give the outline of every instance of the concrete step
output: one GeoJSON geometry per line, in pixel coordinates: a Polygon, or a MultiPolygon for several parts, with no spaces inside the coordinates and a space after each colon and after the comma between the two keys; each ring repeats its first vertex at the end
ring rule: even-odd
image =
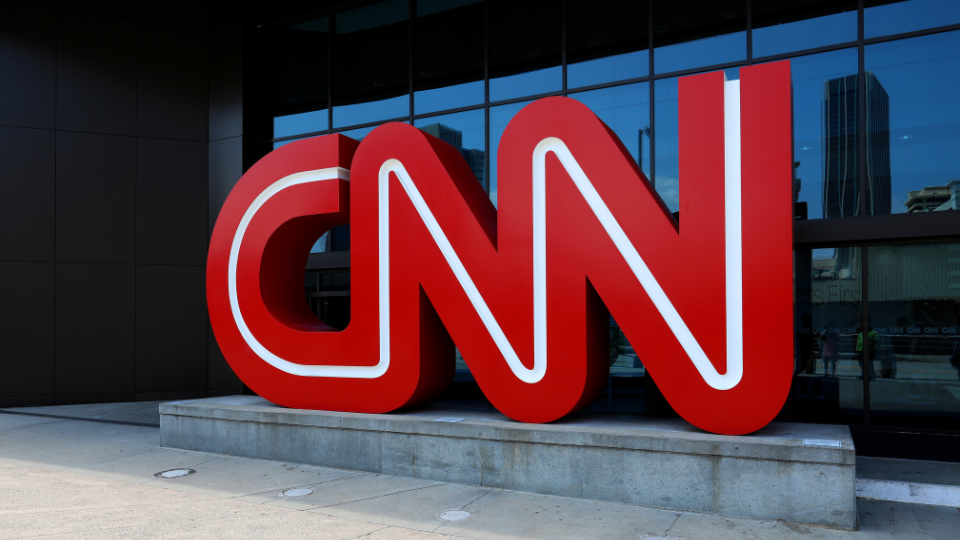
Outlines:
{"type": "Polygon", "coordinates": [[[300,463],[473,486],[568,497],[765,520],[779,520],[852,530],[857,524],[854,445],[847,426],[774,423],[749,436],[722,436],[703,432],[679,419],[579,413],[549,424],[526,424],[513,421],[492,409],[427,406],[385,414],[364,414],[284,409],[253,395],[161,404],[161,445],[171,448],[300,463]]]}
{"type": "Polygon", "coordinates": [[[938,506],[960,507],[960,463],[883,458],[857,457],[857,471],[856,492],[857,498],[884,501],[914,503],[938,506]]]}

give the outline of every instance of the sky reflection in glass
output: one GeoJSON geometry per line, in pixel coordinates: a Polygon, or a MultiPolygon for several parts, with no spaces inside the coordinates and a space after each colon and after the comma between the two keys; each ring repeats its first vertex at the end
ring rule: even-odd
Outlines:
{"type": "Polygon", "coordinates": [[[790,59],[793,93],[793,126],[794,162],[800,165],[794,170],[798,181],[794,189],[798,189],[797,202],[806,206],[807,219],[821,219],[824,213],[823,194],[825,173],[824,156],[828,146],[835,152],[853,153],[849,160],[842,159],[836,162],[856,162],[858,151],[858,139],[856,135],[856,112],[852,111],[850,139],[843,141],[826,141],[824,121],[825,99],[825,85],[827,81],[840,79],[857,74],[858,62],[856,48],[851,48],[790,59]]]}
{"type": "Polygon", "coordinates": [[[550,68],[497,78],[490,78],[490,101],[497,101],[552,92],[560,91],[562,86],[562,71],[560,66],[550,67],[550,68]]]}
{"type": "Polygon", "coordinates": [[[649,83],[644,82],[571,94],[568,96],[585,104],[609,127],[615,132],[637,163],[641,165],[641,169],[648,178],[650,173],[649,83]]]}
{"type": "Polygon", "coordinates": [[[278,138],[303,134],[321,131],[328,129],[328,111],[324,109],[320,110],[275,117],[273,120],[273,138],[278,138]]]}
{"type": "Polygon", "coordinates": [[[467,111],[415,120],[414,126],[452,145],[461,153],[481,185],[485,185],[486,145],[484,113],[483,109],[467,111]]]}
{"type": "Polygon", "coordinates": [[[656,73],[667,73],[695,68],[703,66],[746,60],[746,31],[728,34],[670,45],[656,47],[654,51],[654,64],[656,73]]]}
{"type": "Polygon", "coordinates": [[[864,12],[864,33],[866,39],[960,23],[960,0],[909,0],[890,3],[882,2],[883,5],[871,6],[871,4],[882,4],[867,0],[864,12]]]}
{"type": "MultiPolygon", "coordinates": [[[[947,186],[950,181],[960,180],[960,103],[957,96],[960,85],[960,31],[949,32],[871,45],[865,47],[865,70],[873,74],[888,96],[890,173],[891,213],[902,213],[907,211],[906,203],[910,192],[929,187],[947,186]]],[[[958,192],[953,195],[960,198],[960,181],[952,185],[958,192]]],[[[870,122],[874,130],[883,128],[881,122],[870,122]]],[[[868,107],[868,112],[872,114],[878,109],[868,107]]]]}
{"type": "Polygon", "coordinates": [[[649,53],[646,49],[572,64],[568,64],[568,87],[573,88],[647,76],[649,72],[649,53]]]}
{"type": "Polygon", "coordinates": [[[414,97],[414,106],[415,114],[424,114],[474,105],[482,104],[484,100],[484,81],[474,81],[467,83],[434,89],[417,91],[414,97]]]}
{"type": "Polygon", "coordinates": [[[656,173],[654,184],[657,192],[671,212],[679,212],[679,165],[678,142],[678,78],[671,78],[654,81],[655,109],[655,145],[656,173]]]}
{"type": "Polygon", "coordinates": [[[333,110],[333,120],[335,128],[377,121],[409,116],[409,95],[404,95],[382,100],[348,105],[335,106],[333,110]]]}
{"type": "Polygon", "coordinates": [[[490,151],[489,192],[490,198],[494,205],[497,206],[497,152],[500,140],[508,123],[522,108],[532,102],[528,102],[513,103],[490,108],[490,151]]]}
{"type": "Polygon", "coordinates": [[[857,40],[857,11],[852,11],[753,29],[753,54],[755,58],[780,54],[853,41],[857,40]]]}
{"type": "MultiPolygon", "coordinates": [[[[679,121],[678,104],[678,78],[673,78],[656,80],[654,84],[655,104],[654,110],[655,118],[655,179],[654,184],[657,192],[671,212],[679,212],[679,140],[678,125],[679,121]]],[[[739,80],[739,67],[724,69],[727,80],[739,80]]]]}

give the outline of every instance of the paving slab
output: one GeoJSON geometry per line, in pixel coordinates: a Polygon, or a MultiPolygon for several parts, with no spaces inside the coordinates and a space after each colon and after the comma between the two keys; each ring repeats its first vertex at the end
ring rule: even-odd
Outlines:
{"type": "Polygon", "coordinates": [[[472,517],[463,521],[449,522],[438,528],[437,532],[473,538],[548,538],[552,540],[595,538],[634,539],[644,535],[662,536],[680,516],[678,512],[653,509],[630,505],[507,491],[495,490],[462,508],[471,513],[472,517]]]}
{"type": "Polygon", "coordinates": [[[32,416],[25,416],[10,414],[0,414],[0,432],[18,429],[27,426],[46,423],[62,421],[58,419],[32,416]]]}
{"type": "Polygon", "coordinates": [[[372,521],[406,528],[433,531],[448,523],[437,516],[446,510],[460,510],[491,492],[491,489],[444,483],[409,491],[330,506],[326,506],[316,510],[325,514],[372,521]]]}
{"type": "Polygon", "coordinates": [[[452,537],[447,535],[407,529],[403,529],[398,527],[385,527],[363,537],[364,539],[375,540],[435,540],[452,537]]]}
{"type": "Polygon", "coordinates": [[[30,407],[5,408],[1,410],[11,413],[29,415],[40,415],[55,417],[94,420],[107,420],[115,422],[123,422],[140,423],[159,426],[159,405],[163,401],[145,401],[143,402],[129,402],[94,404],[62,405],[30,407]]]}
{"type": "Polygon", "coordinates": [[[18,463],[41,468],[62,469],[97,463],[143,453],[157,448],[157,428],[77,421],[37,422],[14,430],[0,431],[0,463],[18,463]]]}
{"type": "Polygon", "coordinates": [[[196,473],[172,479],[154,478],[147,480],[145,484],[158,487],[196,493],[230,497],[241,497],[255,494],[286,490],[299,487],[313,485],[355,475],[355,472],[300,464],[224,456],[217,457],[204,454],[196,454],[194,463],[186,466],[196,471],[196,473]]]}
{"type": "Polygon", "coordinates": [[[352,502],[378,498],[398,493],[415,491],[440,484],[433,481],[384,475],[366,474],[356,474],[356,475],[318,484],[297,486],[313,489],[313,493],[299,497],[285,497],[280,490],[240,499],[253,502],[257,501],[281,507],[303,510],[309,510],[352,502]]]}
{"type": "Polygon", "coordinates": [[[190,500],[202,500],[197,496],[190,496],[176,491],[151,488],[140,485],[56,471],[48,471],[0,464],[0,516],[94,509],[99,508],[178,503],[190,500]]]}
{"type": "Polygon", "coordinates": [[[189,451],[162,448],[158,447],[142,453],[105,461],[83,465],[66,470],[70,472],[137,483],[149,482],[156,480],[155,473],[180,468],[195,468],[208,462],[224,458],[220,455],[189,451]]]}
{"type": "Polygon", "coordinates": [[[29,537],[53,534],[74,538],[87,534],[94,537],[177,538],[273,538],[284,539],[309,537],[324,538],[357,538],[382,529],[381,525],[303,512],[297,512],[228,500],[203,500],[168,504],[155,504],[148,506],[120,507],[43,512],[0,517],[0,524],[11,537],[29,537]]]}
{"type": "Polygon", "coordinates": [[[864,501],[859,501],[861,525],[860,537],[871,538],[920,538],[934,540],[956,540],[960,535],[960,508],[941,507],[921,504],[911,504],[882,501],[864,501]]]}
{"type": "Polygon", "coordinates": [[[10,465],[0,465],[0,537],[107,538],[297,538],[313,536],[324,538],[356,538],[375,533],[382,538],[447,538],[439,535],[425,537],[419,532],[387,527],[381,524],[254,504],[221,497],[211,497],[109,479],[87,477],[73,472],[53,471],[10,465]]]}

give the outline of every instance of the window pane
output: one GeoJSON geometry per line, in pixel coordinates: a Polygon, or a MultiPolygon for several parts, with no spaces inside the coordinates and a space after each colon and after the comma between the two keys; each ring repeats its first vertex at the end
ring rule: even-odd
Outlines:
{"type": "Polygon", "coordinates": [[[960,180],[960,103],[957,98],[957,90],[960,85],[960,32],[956,31],[867,46],[865,50],[865,61],[872,92],[868,92],[868,129],[871,153],[867,171],[873,185],[879,186],[875,203],[870,209],[876,214],[934,211],[957,209],[960,180]]]}
{"type": "MultiPolygon", "coordinates": [[[[362,141],[366,136],[379,126],[375,125],[371,126],[349,130],[339,132],[339,134],[346,136],[358,141],[362,141]]],[[[403,123],[409,123],[407,122],[400,122],[403,123]]]]}
{"type": "Polygon", "coordinates": [[[800,4],[791,0],[754,0],[753,15],[753,54],[754,58],[849,42],[857,40],[857,1],[843,1],[813,2],[800,4]]]}
{"type": "Polygon", "coordinates": [[[746,0],[689,4],[666,0],[657,0],[654,4],[654,65],[656,73],[666,73],[746,59],[746,0]]]}
{"type": "Polygon", "coordinates": [[[960,339],[957,332],[960,324],[960,243],[932,244],[869,247],[869,305],[871,330],[869,334],[871,372],[870,393],[871,421],[879,424],[956,429],[960,428],[960,339]]]}
{"type": "Polygon", "coordinates": [[[861,249],[854,247],[809,250],[795,250],[795,307],[794,382],[790,400],[785,407],[790,420],[813,422],[848,423],[862,423],[863,405],[862,356],[858,356],[856,343],[861,333],[862,308],[861,249]]]}
{"type": "Polygon", "coordinates": [[[557,91],[562,88],[561,53],[561,3],[550,0],[538,0],[520,3],[507,0],[489,0],[489,17],[490,101],[496,101],[557,91]]]}
{"type": "Polygon", "coordinates": [[[867,39],[877,37],[926,29],[960,22],[960,2],[952,0],[866,0],[864,15],[864,34],[867,39]]]}
{"type": "Polygon", "coordinates": [[[679,143],[678,134],[678,78],[671,78],[654,81],[655,109],[655,152],[656,168],[653,183],[659,195],[671,212],[679,212],[679,154],[678,147],[679,143]]]}
{"type": "Polygon", "coordinates": [[[484,8],[482,0],[416,0],[417,15],[414,31],[414,65],[415,113],[420,114],[483,103],[484,98],[484,35],[484,8]]]}
{"type": "Polygon", "coordinates": [[[274,117],[273,122],[273,137],[277,138],[321,131],[328,129],[328,116],[326,108],[321,110],[308,112],[274,117]]]}
{"type": "MultiPolygon", "coordinates": [[[[825,82],[823,87],[822,124],[823,149],[822,156],[824,167],[822,195],[822,218],[850,217],[857,217],[860,211],[858,134],[859,130],[859,113],[858,104],[859,84],[857,74],[843,77],[832,78],[825,82]]],[[[878,192],[882,191],[882,186],[872,185],[872,191],[878,192]]],[[[875,89],[876,85],[869,86],[875,89]]]]}
{"type": "Polygon", "coordinates": [[[585,104],[609,127],[614,131],[640,166],[645,175],[649,178],[650,168],[650,128],[649,83],[640,83],[570,94],[570,97],[585,104]]]}
{"type": "MultiPolygon", "coordinates": [[[[659,79],[654,82],[655,106],[655,131],[654,135],[655,175],[653,182],[655,189],[671,212],[679,212],[679,148],[678,125],[679,121],[678,104],[678,78],[659,79]]],[[[730,68],[724,71],[728,80],[739,80],[739,68],[730,68]]]]}
{"type": "Polygon", "coordinates": [[[390,0],[337,14],[335,18],[333,113],[334,127],[348,126],[409,115],[409,61],[408,57],[409,5],[406,0],[390,0]]]}
{"type": "Polygon", "coordinates": [[[647,3],[633,0],[567,0],[567,36],[568,87],[577,87],[645,76],[649,74],[649,62],[647,28],[647,3]]]}
{"type": "Polygon", "coordinates": [[[856,216],[859,206],[857,112],[856,87],[858,60],[856,49],[853,48],[790,59],[793,91],[793,120],[795,214],[799,219],[816,219],[826,217],[856,216]]]}
{"type": "Polygon", "coordinates": [[[425,114],[453,108],[463,107],[475,104],[481,104],[484,100],[484,81],[476,81],[457,85],[419,91],[415,92],[415,108],[416,114],[425,114]]]}
{"type": "Polygon", "coordinates": [[[500,140],[509,121],[525,106],[531,102],[514,103],[490,108],[490,162],[489,185],[488,191],[492,202],[496,207],[497,203],[497,152],[500,140]]]}
{"type": "MultiPolygon", "coordinates": [[[[655,81],[653,86],[655,99],[654,106],[654,146],[655,176],[653,186],[671,212],[680,212],[680,135],[679,131],[680,117],[677,100],[677,77],[655,81]]],[[[740,68],[723,69],[728,81],[740,79],[740,68]]]]}
{"type": "Polygon", "coordinates": [[[486,141],[484,123],[484,110],[476,110],[416,120],[415,125],[420,129],[452,145],[461,153],[481,185],[485,185],[485,173],[486,141]]]}
{"type": "Polygon", "coordinates": [[[320,253],[327,252],[331,251],[329,246],[330,232],[328,231],[323,234],[311,248],[310,253],[320,253]]]}
{"type": "Polygon", "coordinates": [[[268,31],[267,37],[270,62],[264,63],[268,73],[271,96],[272,138],[277,138],[320,131],[328,129],[328,97],[327,88],[328,68],[329,18],[323,17],[293,25],[268,31]]]}
{"type": "Polygon", "coordinates": [[[296,140],[302,140],[300,139],[293,139],[295,140],[290,140],[275,142],[272,145],[272,149],[275,150],[279,148],[295,141],[296,140]]]}

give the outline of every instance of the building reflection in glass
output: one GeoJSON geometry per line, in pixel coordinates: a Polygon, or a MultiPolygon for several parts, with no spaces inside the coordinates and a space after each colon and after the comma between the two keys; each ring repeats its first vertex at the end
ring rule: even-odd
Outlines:
{"type": "Polygon", "coordinates": [[[931,243],[924,244],[873,246],[869,248],[870,281],[869,290],[870,319],[878,342],[878,351],[872,362],[876,377],[870,381],[871,421],[878,424],[960,428],[960,243],[931,243]]]}
{"type": "Polygon", "coordinates": [[[455,148],[462,154],[465,160],[481,185],[484,185],[485,167],[485,151],[475,148],[463,149],[463,136],[462,132],[441,123],[432,123],[419,128],[423,131],[449,144],[455,148]]]}
{"type": "Polygon", "coordinates": [[[875,133],[889,140],[892,194],[890,213],[914,213],[957,209],[960,186],[960,163],[957,157],[960,146],[960,108],[956,90],[960,83],[960,30],[868,45],[863,49],[866,72],[875,75],[889,95],[890,111],[883,111],[888,117],[873,123],[872,116],[881,111],[868,109],[868,134],[872,141],[875,133]]]}
{"type": "Polygon", "coordinates": [[[799,421],[840,422],[860,423],[863,412],[863,387],[861,361],[856,343],[860,337],[862,316],[861,253],[860,247],[795,250],[795,318],[794,367],[795,377],[791,397],[785,408],[788,419],[799,421]]]}
{"type": "MultiPolygon", "coordinates": [[[[823,218],[857,217],[860,213],[859,162],[859,82],[857,74],[825,81],[823,88],[822,123],[823,137],[823,218]]],[[[868,71],[865,75],[868,130],[867,150],[867,215],[891,214],[889,115],[889,97],[877,78],[868,71]]]]}

